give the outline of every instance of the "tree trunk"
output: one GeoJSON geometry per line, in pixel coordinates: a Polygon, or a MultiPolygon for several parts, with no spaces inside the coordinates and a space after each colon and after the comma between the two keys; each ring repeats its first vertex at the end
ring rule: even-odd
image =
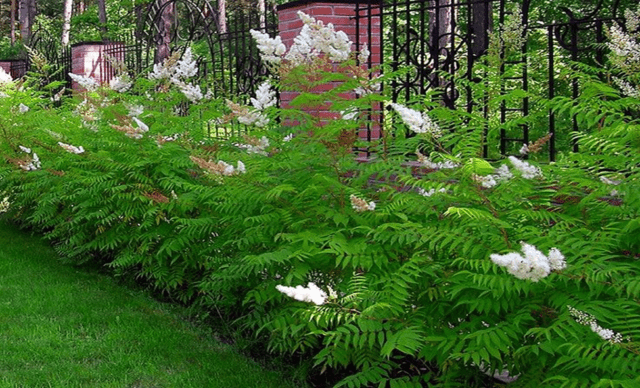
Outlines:
{"type": "Polygon", "coordinates": [[[266,4],[265,0],[258,0],[259,17],[260,21],[260,27],[262,31],[265,31],[266,27],[266,4]]]}
{"type": "Polygon", "coordinates": [[[492,29],[492,3],[488,1],[483,3],[478,3],[472,4],[472,26],[473,40],[471,50],[473,54],[474,58],[476,58],[486,53],[489,45],[489,34],[492,29]]]}
{"type": "Polygon", "coordinates": [[[10,33],[11,45],[14,45],[16,41],[15,21],[16,19],[16,0],[11,0],[10,19],[10,33]]]}
{"type": "Polygon", "coordinates": [[[35,0],[20,0],[19,5],[19,18],[21,38],[23,44],[28,45],[31,39],[31,35],[33,18],[35,15],[35,0]]]}
{"type": "Polygon", "coordinates": [[[171,31],[175,12],[174,3],[168,4],[170,0],[159,0],[159,4],[161,12],[161,16],[157,19],[158,27],[158,42],[155,60],[155,63],[161,63],[170,56],[171,31]]]}
{"type": "Polygon", "coordinates": [[[218,0],[218,33],[223,34],[227,33],[227,27],[226,6],[226,0],[218,0]]]}
{"type": "Polygon", "coordinates": [[[107,39],[107,20],[106,9],[105,0],[98,0],[98,13],[100,25],[101,36],[103,41],[107,39]]]}
{"type": "Polygon", "coordinates": [[[432,58],[437,59],[440,55],[444,54],[443,50],[445,50],[451,41],[452,17],[452,7],[448,6],[451,4],[451,0],[429,0],[428,6],[433,8],[428,10],[429,18],[429,27],[428,25],[429,35],[428,44],[430,49],[432,58]]]}
{"type": "Polygon", "coordinates": [[[63,17],[63,21],[61,41],[62,46],[65,47],[69,45],[70,33],[70,27],[73,5],[73,0],[64,0],[63,17]]]}

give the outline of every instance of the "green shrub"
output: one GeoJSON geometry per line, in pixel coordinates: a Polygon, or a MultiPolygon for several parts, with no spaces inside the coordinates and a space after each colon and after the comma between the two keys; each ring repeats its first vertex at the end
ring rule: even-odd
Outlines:
{"type": "MultiPolygon", "coordinates": [[[[580,67],[571,74],[580,80],[582,96],[574,101],[559,98],[547,103],[559,115],[576,116],[585,132],[573,134],[582,152],[562,154],[557,163],[540,167],[515,158],[493,164],[479,158],[486,119],[444,109],[436,102],[422,102],[429,115],[387,102],[375,92],[355,101],[341,98],[341,93],[368,83],[352,59],[329,69],[325,57],[305,59],[298,67],[282,62],[277,83],[281,91],[303,91],[291,104],[308,110],[285,110],[211,101],[189,102],[181,92],[186,86],[167,80],[137,80],[130,95],[99,89],[53,109],[43,94],[13,89],[0,102],[3,166],[0,187],[9,200],[7,216],[50,237],[65,259],[77,263],[93,260],[105,263],[119,273],[142,277],[169,296],[217,312],[237,329],[266,341],[270,351],[298,355],[321,371],[332,370],[344,375],[338,386],[491,386],[493,374],[503,371],[518,377],[513,386],[630,386],[638,385],[639,238],[640,221],[638,96],[625,96],[606,82],[607,70],[580,67]],[[380,103],[391,106],[396,121],[384,121],[385,137],[371,146],[375,156],[367,163],[356,163],[353,132],[367,123],[367,107],[380,103]],[[237,125],[235,120],[262,125],[245,136],[225,139],[210,136],[203,122],[221,127],[237,125]],[[360,112],[358,116],[323,122],[311,113],[328,102],[334,112],[360,112]],[[320,94],[310,93],[314,86],[329,80],[336,82],[336,88],[320,94]],[[132,104],[144,104],[144,112],[135,115],[142,125],[127,115],[132,104]],[[70,153],[57,143],[84,147],[84,153],[70,153]],[[405,121],[418,135],[407,138],[405,121]],[[19,103],[31,108],[20,114],[19,103]]],[[[548,137],[528,145],[532,155],[548,137]]],[[[637,86],[637,75],[616,74],[637,86]]]]}

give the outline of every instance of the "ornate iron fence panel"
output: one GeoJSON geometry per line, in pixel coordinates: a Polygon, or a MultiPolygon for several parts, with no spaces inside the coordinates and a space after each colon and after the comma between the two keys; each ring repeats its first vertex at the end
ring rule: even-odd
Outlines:
{"type": "Polygon", "coordinates": [[[267,70],[260,60],[259,54],[249,32],[252,28],[273,34],[277,33],[277,14],[274,8],[259,9],[254,3],[234,2],[234,7],[224,8],[218,3],[205,0],[157,0],[148,4],[144,10],[139,10],[137,29],[133,36],[115,39],[125,43],[124,47],[114,47],[114,54],[122,51],[128,68],[135,73],[139,73],[151,67],[154,62],[160,62],[172,52],[183,51],[190,46],[198,58],[200,84],[218,97],[238,98],[252,94],[262,78],[267,75],[267,70]]]}
{"type": "Polygon", "coordinates": [[[384,86],[385,93],[395,102],[413,103],[427,92],[436,91],[443,106],[484,115],[488,123],[495,123],[485,129],[484,157],[516,154],[521,146],[548,133],[553,134],[548,145],[548,156],[551,161],[555,159],[557,148],[578,150],[569,139],[569,131],[555,131],[560,126],[579,130],[574,118],[570,124],[557,122],[553,114],[529,97],[551,98],[561,95],[577,98],[579,91],[576,80],[558,80],[558,62],[565,59],[590,64],[603,64],[605,54],[602,49],[607,25],[619,19],[619,0],[589,0],[576,4],[562,0],[550,5],[536,0],[507,1],[503,0],[360,0],[355,3],[358,25],[368,25],[368,35],[356,43],[356,50],[368,42],[380,40],[382,49],[382,71],[405,71],[384,86]],[[504,96],[515,90],[524,90],[527,94],[493,106],[488,99],[473,95],[474,85],[487,82],[493,72],[500,81],[499,92],[504,96]],[[507,53],[499,33],[505,21],[514,28],[521,28],[521,45],[515,52],[507,53]],[[372,15],[382,14],[382,28],[379,36],[372,37],[372,15]],[[498,62],[487,62],[489,49],[497,50],[498,62]]]}

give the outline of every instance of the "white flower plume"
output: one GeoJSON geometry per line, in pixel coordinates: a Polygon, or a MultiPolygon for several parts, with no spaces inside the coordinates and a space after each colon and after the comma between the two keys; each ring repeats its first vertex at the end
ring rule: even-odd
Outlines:
{"type": "Polygon", "coordinates": [[[288,296],[297,300],[305,302],[313,303],[317,305],[323,305],[327,298],[327,294],[322,290],[314,283],[310,282],[306,288],[301,286],[294,287],[290,287],[281,285],[277,285],[276,288],[279,292],[283,293],[288,296]]]}
{"type": "Polygon", "coordinates": [[[522,254],[515,252],[508,253],[504,255],[496,254],[491,254],[490,257],[495,264],[506,268],[509,273],[519,279],[528,280],[536,282],[543,278],[547,277],[551,271],[564,269],[566,266],[565,258],[557,248],[552,248],[549,252],[548,256],[546,256],[532,245],[522,242],[522,254]]]}
{"type": "Polygon", "coordinates": [[[614,344],[622,342],[623,339],[622,334],[615,332],[610,329],[606,329],[601,327],[594,316],[585,312],[579,310],[569,305],[567,307],[571,316],[581,325],[589,326],[592,331],[599,335],[602,339],[614,344]]]}
{"type": "Polygon", "coordinates": [[[286,46],[282,42],[280,36],[276,36],[274,39],[270,38],[268,34],[254,30],[250,30],[251,35],[257,44],[257,47],[260,52],[262,60],[268,63],[280,63],[286,51],[286,46]]]}
{"type": "Polygon", "coordinates": [[[523,178],[528,179],[533,179],[538,177],[542,177],[542,171],[537,167],[533,166],[528,163],[517,158],[513,156],[509,156],[508,160],[512,163],[515,169],[521,173],[523,178]]]}
{"type": "Polygon", "coordinates": [[[354,195],[350,195],[350,200],[352,207],[356,212],[373,211],[375,210],[376,206],[375,202],[372,201],[367,203],[365,200],[358,197],[354,195]]]}
{"type": "Polygon", "coordinates": [[[144,123],[136,117],[132,117],[133,121],[137,124],[138,127],[141,132],[147,132],[149,131],[149,127],[144,123]]]}
{"type": "Polygon", "coordinates": [[[68,152],[76,154],[81,154],[85,152],[84,148],[82,146],[78,147],[60,142],[58,142],[59,147],[60,146],[68,152]]]}
{"type": "Polygon", "coordinates": [[[390,105],[400,116],[402,120],[409,128],[411,130],[416,133],[424,133],[432,135],[434,137],[439,137],[441,134],[441,130],[437,124],[431,120],[429,116],[425,113],[421,113],[397,103],[391,103],[390,105]]]}
{"type": "Polygon", "coordinates": [[[278,64],[284,59],[294,65],[299,65],[307,63],[317,57],[321,54],[325,54],[331,61],[340,62],[347,60],[350,54],[352,42],[348,38],[347,34],[342,31],[336,31],[331,23],[325,26],[323,22],[316,19],[300,11],[297,13],[304,25],[298,35],[294,38],[294,42],[288,52],[280,37],[270,38],[268,34],[253,30],[249,31],[256,42],[261,55],[262,60],[268,63],[278,64]]]}
{"type": "Polygon", "coordinates": [[[38,155],[29,148],[21,145],[18,147],[24,152],[31,155],[31,159],[26,161],[22,161],[18,162],[20,168],[26,171],[32,171],[37,170],[41,168],[41,163],[38,155]]]}
{"type": "Polygon", "coordinates": [[[129,90],[133,83],[127,74],[123,74],[112,78],[109,82],[109,88],[119,93],[123,93],[129,90]]]}
{"type": "Polygon", "coordinates": [[[13,80],[10,74],[6,73],[3,68],[0,67],[0,85],[11,83],[13,80]]]}
{"type": "Polygon", "coordinates": [[[277,103],[275,90],[272,90],[270,82],[267,80],[261,84],[258,88],[256,92],[256,98],[251,98],[251,102],[254,107],[258,110],[263,110],[269,107],[273,106],[277,103]]]}
{"type": "Polygon", "coordinates": [[[98,81],[91,77],[87,77],[82,75],[72,74],[74,73],[68,73],[70,77],[82,87],[88,91],[90,92],[98,89],[100,85],[99,85],[98,81]]]}

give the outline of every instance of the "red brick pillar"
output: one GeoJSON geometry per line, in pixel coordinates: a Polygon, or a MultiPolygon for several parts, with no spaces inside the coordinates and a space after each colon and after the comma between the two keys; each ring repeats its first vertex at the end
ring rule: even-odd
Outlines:
{"type": "MultiPolygon", "coordinates": [[[[92,77],[101,84],[107,83],[116,75],[111,60],[124,61],[124,43],[120,42],[83,42],[72,45],[71,50],[72,62],[71,73],[87,77],[92,77]]],[[[72,89],[76,91],[84,91],[75,81],[72,84],[72,89]]]]}
{"type": "Polygon", "coordinates": [[[0,67],[15,80],[25,75],[27,71],[27,64],[26,60],[20,59],[16,59],[14,60],[0,60],[0,67]]]}
{"type": "MultiPolygon", "coordinates": [[[[295,38],[302,28],[303,24],[298,15],[299,10],[321,21],[326,25],[331,23],[336,31],[344,31],[353,43],[351,51],[356,51],[356,42],[359,42],[359,48],[362,49],[366,43],[371,54],[370,64],[375,66],[381,63],[381,51],[380,42],[381,20],[379,6],[365,8],[366,4],[360,4],[360,18],[356,20],[356,8],[357,0],[327,0],[323,1],[299,0],[278,6],[279,26],[279,35],[287,48],[291,47],[295,38]]],[[[380,139],[381,133],[379,125],[374,125],[370,128],[361,130],[359,134],[360,139],[373,140],[380,139]]],[[[280,91],[280,98],[281,107],[288,108],[290,102],[296,97],[297,93],[293,91],[280,91]]],[[[335,119],[335,113],[326,110],[318,112],[321,119],[335,119]]],[[[371,114],[375,118],[379,118],[380,107],[378,105],[371,114]]],[[[328,85],[318,88],[319,92],[330,90],[333,86],[328,85]]],[[[349,93],[348,98],[356,98],[355,93],[349,93]]]]}

